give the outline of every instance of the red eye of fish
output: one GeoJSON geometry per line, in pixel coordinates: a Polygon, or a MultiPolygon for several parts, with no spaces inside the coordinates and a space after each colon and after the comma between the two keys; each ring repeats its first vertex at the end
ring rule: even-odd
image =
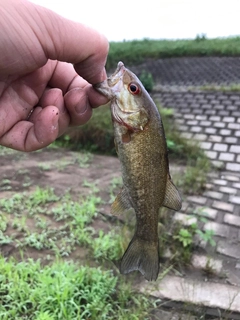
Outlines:
{"type": "Polygon", "coordinates": [[[128,87],[128,88],[130,92],[131,93],[135,95],[139,93],[140,91],[139,87],[134,83],[130,83],[128,87]]]}

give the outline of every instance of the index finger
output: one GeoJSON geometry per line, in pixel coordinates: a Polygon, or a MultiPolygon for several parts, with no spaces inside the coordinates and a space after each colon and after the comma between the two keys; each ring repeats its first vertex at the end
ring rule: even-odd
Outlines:
{"type": "Polygon", "coordinates": [[[38,38],[47,57],[50,59],[68,62],[74,64],[75,69],[78,74],[92,84],[100,82],[106,79],[106,74],[105,67],[109,46],[108,42],[105,36],[104,36],[95,30],[83,24],[71,21],[62,17],[55,13],[42,7],[38,7],[38,13],[40,13],[42,22],[44,24],[44,28],[37,28],[38,38]],[[47,30],[48,36],[45,35],[47,30]]]}

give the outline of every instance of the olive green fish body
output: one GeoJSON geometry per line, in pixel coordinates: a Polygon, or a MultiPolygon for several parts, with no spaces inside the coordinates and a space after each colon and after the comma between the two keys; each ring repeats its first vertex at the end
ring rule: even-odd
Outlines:
{"type": "Polygon", "coordinates": [[[123,180],[123,187],[112,205],[111,212],[114,214],[118,214],[127,209],[133,208],[136,214],[137,221],[135,234],[121,260],[120,267],[120,273],[127,273],[137,269],[144,275],[147,280],[156,280],[159,272],[158,225],[158,214],[160,206],[166,206],[178,211],[181,207],[181,199],[176,188],[172,182],[169,173],[168,159],[166,141],[163,127],[160,115],[156,106],[136,75],[124,67],[123,63],[119,62],[116,72],[105,82],[97,85],[96,89],[104,94],[111,99],[111,109],[114,128],[114,135],[116,148],[121,164],[121,168],[123,180]]]}

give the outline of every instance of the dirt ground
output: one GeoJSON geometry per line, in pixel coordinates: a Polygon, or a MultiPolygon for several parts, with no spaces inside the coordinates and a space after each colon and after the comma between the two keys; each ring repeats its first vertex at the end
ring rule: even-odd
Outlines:
{"type": "MultiPolygon", "coordinates": [[[[59,203],[61,201],[61,197],[69,191],[73,200],[77,201],[81,195],[88,195],[93,193],[94,187],[98,189],[97,195],[103,200],[97,210],[107,216],[110,212],[110,190],[112,180],[121,181],[120,167],[119,160],[115,157],[95,155],[87,153],[81,153],[57,148],[59,149],[45,149],[39,152],[28,153],[10,152],[0,157],[0,199],[8,199],[17,193],[24,193],[27,195],[34,191],[36,187],[45,188],[53,188],[56,195],[60,197],[59,203]]],[[[48,249],[38,250],[30,247],[24,248],[25,256],[36,259],[45,257],[51,253],[48,249]]],[[[12,243],[0,246],[0,250],[4,256],[13,256],[20,259],[19,248],[12,243]]],[[[15,229],[11,227],[11,221],[8,221],[8,227],[5,234],[8,236],[14,235],[14,239],[21,240],[22,234],[22,230],[15,229]]],[[[110,227],[108,223],[100,217],[94,220],[94,228],[108,231],[110,227]]],[[[84,248],[79,251],[79,248],[68,258],[82,259],[85,254],[84,248]]],[[[26,229],[32,230],[34,228],[32,218],[25,221],[26,229]]],[[[60,229],[63,222],[56,222],[53,218],[50,223],[60,229]]],[[[13,218],[12,215],[8,215],[7,220],[13,218]]]]}
{"type": "MultiPolygon", "coordinates": [[[[60,197],[59,202],[64,201],[64,193],[69,192],[73,200],[77,201],[81,195],[90,195],[95,192],[102,200],[97,209],[100,214],[93,221],[92,227],[96,230],[102,230],[107,233],[113,228],[115,222],[111,220],[110,210],[110,206],[114,198],[121,186],[121,180],[120,163],[118,158],[110,156],[95,155],[87,153],[74,152],[66,149],[58,148],[47,148],[41,151],[30,153],[24,153],[7,150],[0,156],[0,199],[8,199],[18,193],[29,195],[38,187],[43,188],[53,188],[56,195],[60,197]]],[[[14,236],[15,241],[2,244],[0,240],[0,251],[3,256],[8,257],[14,257],[20,261],[23,257],[36,259],[40,258],[43,264],[47,263],[54,258],[54,254],[50,249],[46,248],[39,250],[31,246],[24,246],[20,251],[17,243],[22,241],[28,230],[40,232],[31,218],[27,218],[24,222],[24,231],[18,228],[14,228],[11,220],[15,216],[11,214],[6,215],[8,225],[5,234],[7,236],[14,236]]],[[[67,258],[75,261],[80,264],[95,265],[94,262],[86,248],[78,246],[67,258]]],[[[48,216],[50,226],[60,230],[65,222],[57,221],[52,217],[48,216]]],[[[184,317],[166,312],[166,315],[161,314],[161,319],[190,319],[189,316],[184,317]]],[[[170,165],[173,175],[177,172],[184,170],[184,167],[177,166],[171,163],[170,165]]],[[[141,276],[138,274],[134,281],[142,281],[141,276]]],[[[196,272],[192,276],[197,277],[196,272]]],[[[156,310],[156,312],[164,312],[160,310],[156,310]]]]}

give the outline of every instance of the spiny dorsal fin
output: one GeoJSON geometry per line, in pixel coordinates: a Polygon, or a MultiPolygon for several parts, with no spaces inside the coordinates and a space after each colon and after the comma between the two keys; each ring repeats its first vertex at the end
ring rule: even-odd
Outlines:
{"type": "Polygon", "coordinates": [[[129,198],[127,192],[124,187],[123,187],[121,191],[118,194],[116,198],[112,204],[111,207],[111,214],[114,215],[118,215],[122,214],[125,210],[128,210],[132,208],[132,206],[129,200],[129,198]]]}
{"type": "Polygon", "coordinates": [[[164,200],[163,205],[164,206],[177,211],[181,209],[182,203],[180,195],[176,187],[173,183],[171,179],[170,175],[168,175],[167,179],[165,196],[164,200]]]}

